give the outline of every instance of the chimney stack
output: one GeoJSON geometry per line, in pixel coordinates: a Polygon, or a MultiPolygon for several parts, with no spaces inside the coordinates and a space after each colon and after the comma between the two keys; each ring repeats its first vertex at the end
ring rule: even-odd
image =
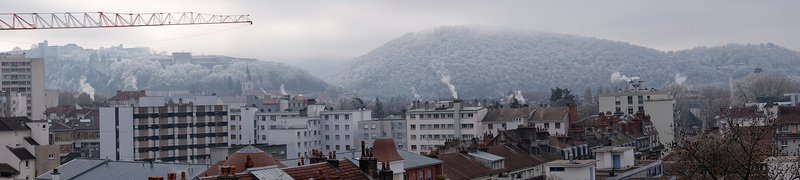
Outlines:
{"type": "Polygon", "coordinates": [[[169,172],[167,178],[169,180],[177,180],[177,173],[173,172],[169,172]]]}
{"type": "Polygon", "coordinates": [[[339,162],[336,158],[336,153],[334,150],[333,152],[329,152],[329,158],[327,159],[327,163],[334,169],[337,171],[339,171],[339,162]]]}
{"type": "Polygon", "coordinates": [[[487,100],[485,99],[483,99],[483,105],[482,103],[483,108],[484,108],[488,107],[487,102],[487,100]]]}
{"type": "Polygon", "coordinates": [[[429,109],[430,107],[429,108],[430,105],[428,101],[425,101],[425,109],[429,109]]]}
{"type": "Polygon", "coordinates": [[[380,170],[379,180],[392,180],[393,178],[393,172],[394,171],[390,170],[390,166],[389,161],[384,161],[381,163],[383,164],[381,172],[380,170]]]}
{"type": "Polygon", "coordinates": [[[186,173],[187,172],[183,171],[181,173],[181,179],[179,180],[187,180],[186,177],[186,173]]]}

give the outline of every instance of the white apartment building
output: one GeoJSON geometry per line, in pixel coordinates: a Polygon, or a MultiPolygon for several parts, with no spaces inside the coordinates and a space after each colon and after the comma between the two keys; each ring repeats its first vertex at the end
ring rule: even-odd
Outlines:
{"type": "Polygon", "coordinates": [[[595,172],[596,172],[595,165],[598,160],[558,160],[556,161],[547,162],[545,165],[546,177],[553,179],[559,179],[582,180],[594,180],[596,175],[595,172]]]}
{"type": "Polygon", "coordinates": [[[18,55],[0,54],[0,73],[2,81],[0,85],[0,90],[15,93],[20,93],[26,97],[26,116],[34,120],[42,120],[45,108],[45,92],[45,68],[44,58],[26,58],[24,54],[18,55]]]}
{"type": "Polygon", "coordinates": [[[138,97],[138,105],[130,107],[122,107],[100,108],[100,157],[120,161],[153,161],[158,160],[166,162],[210,163],[211,148],[219,146],[228,146],[228,107],[224,105],[179,102],[175,104],[165,104],[165,97],[138,97]]]}
{"type": "Polygon", "coordinates": [[[59,146],[50,144],[48,132],[50,125],[45,121],[32,121],[26,117],[0,117],[0,148],[0,166],[4,168],[4,173],[0,174],[0,179],[32,179],[60,165],[59,146]]]}
{"type": "Polygon", "coordinates": [[[333,111],[329,110],[322,104],[309,103],[306,111],[271,111],[248,106],[237,108],[231,108],[230,121],[230,145],[260,144],[286,144],[286,150],[287,158],[298,158],[302,156],[308,156],[311,149],[316,148],[328,151],[342,151],[356,148],[360,140],[357,135],[358,122],[371,119],[371,110],[367,109],[357,110],[339,110],[333,111]]]}
{"type": "Polygon", "coordinates": [[[675,130],[670,126],[675,123],[674,106],[675,102],[672,96],[669,92],[661,91],[657,91],[647,88],[642,85],[643,80],[638,80],[637,82],[631,81],[628,89],[620,92],[608,94],[600,94],[598,97],[600,112],[609,112],[620,113],[634,116],[636,112],[641,111],[651,116],[651,120],[659,133],[659,141],[663,144],[668,144],[674,140],[675,130]]]}
{"type": "Polygon", "coordinates": [[[376,139],[385,138],[391,138],[395,144],[395,147],[398,149],[406,150],[407,144],[407,138],[406,119],[396,118],[387,118],[385,119],[379,119],[363,121],[358,122],[356,139],[363,139],[367,147],[372,147],[376,139]]]}
{"type": "Polygon", "coordinates": [[[406,112],[408,150],[412,152],[418,153],[422,151],[429,151],[439,146],[444,145],[446,139],[451,139],[455,138],[464,139],[470,139],[476,137],[480,137],[484,133],[482,125],[479,121],[485,117],[488,111],[485,107],[463,107],[463,101],[457,99],[454,101],[445,101],[435,102],[432,106],[429,102],[425,102],[423,107],[420,102],[416,101],[410,110],[406,112]]]}
{"type": "Polygon", "coordinates": [[[2,116],[9,117],[18,117],[27,115],[27,97],[20,93],[3,92],[2,96],[2,108],[0,108],[0,113],[3,113],[2,116]]]}

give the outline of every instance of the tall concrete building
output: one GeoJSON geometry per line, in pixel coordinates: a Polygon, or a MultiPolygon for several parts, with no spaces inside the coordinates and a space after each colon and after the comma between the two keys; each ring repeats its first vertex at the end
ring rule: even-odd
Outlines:
{"type": "Polygon", "coordinates": [[[100,108],[100,156],[111,160],[134,161],[150,161],[202,163],[210,163],[211,148],[219,146],[228,146],[228,107],[224,105],[206,104],[194,102],[190,103],[179,102],[175,103],[166,103],[164,97],[140,97],[138,105],[130,107],[100,108]]]}
{"type": "Polygon", "coordinates": [[[0,84],[1,90],[12,93],[20,93],[26,97],[26,116],[34,120],[41,120],[45,109],[44,105],[45,101],[44,95],[45,89],[45,63],[43,58],[26,58],[24,54],[18,55],[0,54],[0,75],[2,75],[2,84],[0,84]]]}
{"type": "Polygon", "coordinates": [[[650,115],[651,120],[659,133],[659,139],[662,144],[668,144],[674,140],[675,130],[671,127],[675,123],[674,106],[675,102],[671,94],[665,91],[658,91],[644,87],[642,80],[634,81],[630,81],[627,89],[619,91],[615,93],[607,94],[600,94],[598,97],[600,112],[608,112],[619,113],[629,115],[635,115],[635,113],[640,111],[650,115]]]}

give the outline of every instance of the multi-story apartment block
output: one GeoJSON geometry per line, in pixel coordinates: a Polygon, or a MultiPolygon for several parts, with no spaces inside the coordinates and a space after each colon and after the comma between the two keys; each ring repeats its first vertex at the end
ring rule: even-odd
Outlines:
{"type": "Polygon", "coordinates": [[[164,97],[140,97],[138,106],[128,107],[100,108],[100,157],[113,160],[134,161],[150,161],[204,163],[210,163],[210,148],[221,146],[228,146],[228,129],[229,125],[228,107],[224,105],[176,102],[167,104],[164,97]]]}
{"type": "Polygon", "coordinates": [[[391,138],[395,144],[395,147],[398,149],[406,150],[407,143],[407,138],[406,119],[398,118],[387,118],[383,119],[378,119],[363,121],[359,121],[357,127],[357,139],[363,139],[367,146],[373,146],[374,140],[381,138],[391,138]]]}
{"type": "Polygon", "coordinates": [[[483,119],[486,115],[488,110],[484,107],[463,107],[463,101],[458,99],[454,101],[445,101],[435,102],[432,107],[429,102],[424,102],[424,106],[421,105],[422,102],[415,101],[410,110],[406,112],[408,149],[413,152],[418,153],[422,151],[429,151],[434,149],[438,146],[444,145],[446,139],[452,139],[456,138],[463,139],[467,139],[479,137],[484,133],[482,125],[479,121],[483,119]]]}
{"type": "Polygon", "coordinates": [[[800,155],[800,106],[778,106],[777,109],[777,117],[776,121],[778,126],[775,136],[775,143],[785,155],[794,156],[800,155]]]}
{"type": "Polygon", "coordinates": [[[230,145],[265,144],[286,144],[286,158],[298,158],[302,156],[308,156],[311,149],[318,148],[331,151],[336,150],[340,151],[355,148],[358,142],[357,131],[358,122],[371,119],[371,111],[367,109],[357,110],[338,110],[334,111],[328,108],[323,104],[316,104],[314,100],[308,100],[307,107],[300,111],[279,111],[250,106],[245,106],[238,108],[230,108],[230,145]]]}
{"type": "Polygon", "coordinates": [[[2,84],[0,84],[0,90],[12,93],[20,93],[26,97],[26,116],[34,120],[41,120],[45,109],[44,87],[45,75],[44,69],[45,65],[43,58],[26,58],[24,54],[18,55],[0,54],[0,75],[2,75],[2,84]]]}
{"type": "Polygon", "coordinates": [[[629,115],[634,115],[640,111],[650,115],[651,119],[659,134],[660,142],[667,144],[673,141],[678,133],[670,126],[675,123],[674,106],[675,102],[672,96],[669,92],[661,91],[657,91],[654,89],[649,89],[643,86],[642,80],[629,82],[629,88],[623,91],[609,94],[600,94],[598,97],[600,112],[611,112],[629,115]]]}

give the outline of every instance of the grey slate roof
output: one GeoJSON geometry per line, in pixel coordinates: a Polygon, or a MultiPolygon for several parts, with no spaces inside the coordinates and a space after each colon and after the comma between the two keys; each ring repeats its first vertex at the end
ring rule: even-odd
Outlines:
{"type": "Polygon", "coordinates": [[[26,149],[21,147],[14,148],[7,146],[6,146],[17,158],[21,160],[36,159],[35,156],[26,149]]]}
{"type": "Polygon", "coordinates": [[[475,152],[473,152],[467,153],[471,156],[479,157],[480,158],[492,161],[496,161],[506,159],[503,157],[499,156],[485,152],[479,151],[475,152]]]}
{"type": "Polygon", "coordinates": [[[41,145],[33,139],[34,138],[28,137],[24,137],[24,140],[28,142],[31,146],[32,145],[36,146],[41,145]]]}
{"type": "Polygon", "coordinates": [[[409,169],[438,164],[442,164],[444,162],[441,160],[432,158],[422,155],[414,153],[401,150],[398,150],[398,153],[403,157],[404,161],[404,169],[409,169]]]}
{"type": "MultiPolygon", "coordinates": [[[[107,161],[100,159],[76,159],[58,167],[62,179],[144,179],[150,176],[162,176],[166,177],[169,172],[175,172],[179,174],[184,170],[188,179],[193,179],[202,172],[212,166],[209,164],[188,164],[168,163],[154,162],[154,163],[138,161],[107,161]]],[[[52,170],[39,176],[35,179],[50,179],[52,170]]]]}
{"type": "Polygon", "coordinates": [[[255,147],[251,146],[247,146],[241,149],[237,150],[237,152],[242,153],[256,153],[263,152],[263,151],[255,147]]]}

